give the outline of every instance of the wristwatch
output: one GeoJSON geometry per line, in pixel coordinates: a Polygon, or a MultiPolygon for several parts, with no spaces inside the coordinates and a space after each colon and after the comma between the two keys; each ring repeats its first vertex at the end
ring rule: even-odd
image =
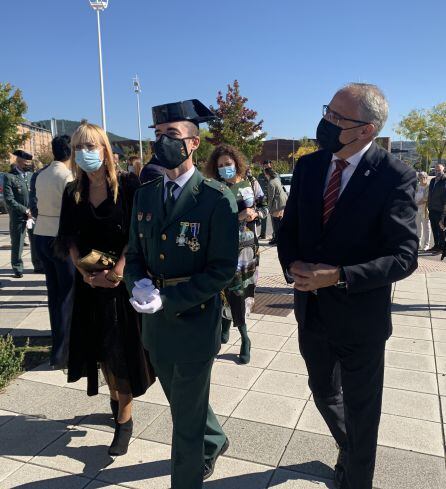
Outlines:
{"type": "Polygon", "coordinates": [[[346,278],[345,272],[343,268],[344,267],[340,267],[340,272],[339,279],[335,286],[336,287],[340,289],[347,289],[348,285],[346,278]]]}

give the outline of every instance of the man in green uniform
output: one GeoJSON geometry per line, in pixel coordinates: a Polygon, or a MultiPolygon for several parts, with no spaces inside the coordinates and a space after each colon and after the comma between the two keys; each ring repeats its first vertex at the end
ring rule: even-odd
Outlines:
{"type": "MultiPolygon", "coordinates": [[[[29,208],[29,198],[30,184],[32,173],[32,167],[30,163],[33,157],[28,153],[22,150],[18,150],[13,153],[16,158],[16,162],[10,172],[4,175],[4,198],[8,209],[9,217],[9,226],[11,242],[11,263],[15,278],[19,278],[23,277],[23,266],[22,255],[25,236],[27,225],[27,220],[31,218],[31,212],[29,208]]],[[[31,258],[35,272],[40,272],[39,268],[41,267],[35,251],[34,241],[31,228],[28,231],[31,247],[31,258]]]]}
{"type": "Polygon", "coordinates": [[[153,114],[156,137],[154,148],[158,163],[166,169],[166,174],[142,186],[136,193],[133,210],[129,244],[126,259],[125,278],[133,307],[142,314],[142,332],[144,345],[170,405],[173,424],[172,457],[172,489],[201,489],[204,480],[212,474],[217,457],[227,450],[229,443],[209,405],[210,376],[214,358],[220,349],[221,333],[221,302],[220,293],[235,275],[238,255],[238,225],[237,208],[234,197],[224,184],[205,178],[194,168],[192,154],[200,145],[198,124],[215,118],[214,114],[196,99],[154,107],[153,114]]]}

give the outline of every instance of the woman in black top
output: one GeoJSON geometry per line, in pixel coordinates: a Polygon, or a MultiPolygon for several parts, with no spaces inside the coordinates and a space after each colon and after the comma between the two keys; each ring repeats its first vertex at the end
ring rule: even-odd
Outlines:
{"type": "Polygon", "coordinates": [[[126,453],[133,426],[131,414],[132,399],[145,393],[150,384],[149,376],[135,311],[131,307],[125,285],[122,280],[133,196],[138,184],[136,177],[125,174],[117,176],[108,139],[104,131],[94,124],[82,123],[72,137],[74,182],[68,185],[63,196],[58,244],[71,258],[76,266],[75,293],[72,316],[68,368],[68,382],[74,382],[85,376],[88,382],[87,395],[98,394],[98,363],[101,368],[110,390],[112,411],[115,419],[115,435],[109,450],[110,455],[121,455],[126,453]],[[93,249],[116,257],[116,262],[111,270],[89,273],[79,265],[79,259],[88,255],[93,249]]]}

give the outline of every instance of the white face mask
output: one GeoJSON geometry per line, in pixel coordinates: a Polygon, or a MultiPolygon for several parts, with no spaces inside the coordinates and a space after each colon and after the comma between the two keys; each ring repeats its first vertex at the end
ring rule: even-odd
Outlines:
{"type": "Polygon", "coordinates": [[[128,167],[128,171],[129,173],[133,173],[135,172],[134,167],[135,166],[129,165],[128,167]]]}

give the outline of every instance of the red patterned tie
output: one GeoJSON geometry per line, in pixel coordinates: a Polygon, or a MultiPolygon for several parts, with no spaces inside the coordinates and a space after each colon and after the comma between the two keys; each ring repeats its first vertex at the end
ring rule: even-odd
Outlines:
{"type": "Polygon", "coordinates": [[[330,178],[327,188],[324,195],[323,220],[324,226],[328,221],[336,205],[340,193],[342,177],[342,173],[349,164],[348,162],[344,160],[339,159],[335,161],[336,167],[330,178]]]}

